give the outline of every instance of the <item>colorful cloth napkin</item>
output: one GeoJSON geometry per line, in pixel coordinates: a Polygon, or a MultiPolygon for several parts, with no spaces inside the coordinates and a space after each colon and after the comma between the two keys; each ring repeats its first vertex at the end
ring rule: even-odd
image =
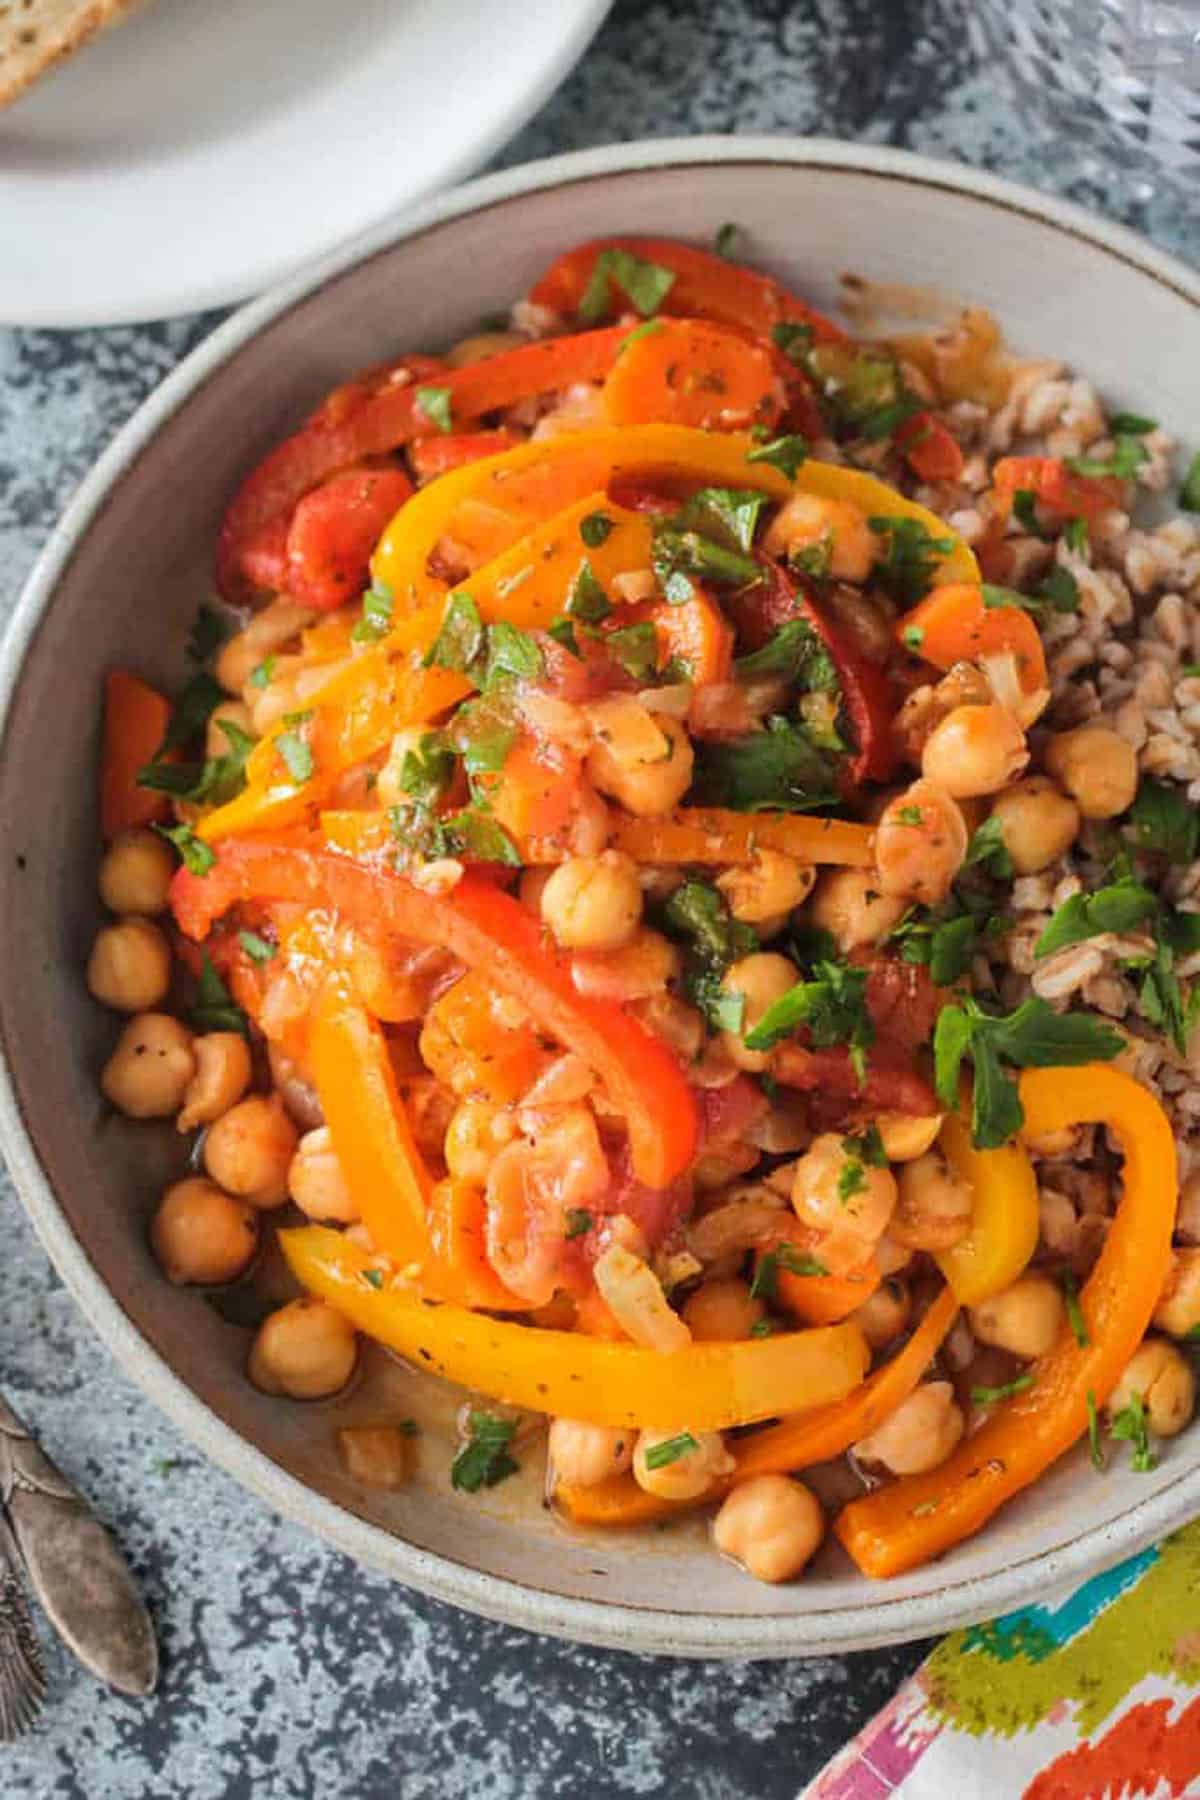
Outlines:
{"type": "Polygon", "coordinates": [[[805,1790],[802,1800],[1058,1800],[1200,1800],[1200,1521],[1052,1603],[1034,1606],[950,1635],[866,1728],[805,1790]]]}

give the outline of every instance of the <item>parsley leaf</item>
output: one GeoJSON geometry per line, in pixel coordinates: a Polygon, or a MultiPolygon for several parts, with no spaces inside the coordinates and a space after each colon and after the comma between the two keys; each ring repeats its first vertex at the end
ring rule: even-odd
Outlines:
{"type": "Polygon", "coordinates": [[[813,965],[812,978],[798,983],[768,1007],[757,1025],[744,1037],[745,1046],[752,1051],[767,1051],[802,1025],[806,1027],[815,1049],[848,1044],[862,1074],[862,1057],[874,1040],[874,1024],[864,1001],[869,970],[848,963],[820,960],[813,965]]]}
{"type": "Polygon", "coordinates": [[[1145,1405],[1144,1395],[1134,1392],[1131,1397],[1130,1402],[1113,1417],[1110,1423],[1110,1435],[1114,1440],[1127,1441],[1132,1445],[1131,1467],[1134,1472],[1151,1472],[1158,1466],[1158,1458],[1151,1449],[1149,1428],[1145,1405]]]}
{"type": "Polygon", "coordinates": [[[594,1222],[592,1212],[582,1208],[568,1208],[565,1215],[566,1229],[564,1235],[566,1241],[572,1241],[587,1234],[594,1222]]]}
{"type": "Polygon", "coordinates": [[[671,895],[663,909],[663,921],[668,930],[691,941],[693,948],[708,964],[723,967],[759,949],[759,940],[752,928],[733,918],[722,895],[715,887],[703,881],[694,879],[685,882],[671,895]]]}
{"type": "Polygon", "coordinates": [[[451,1484],[456,1489],[472,1493],[478,1492],[482,1487],[492,1487],[518,1471],[520,1466],[509,1450],[517,1428],[517,1421],[477,1409],[471,1409],[467,1419],[468,1440],[455,1457],[451,1466],[451,1484]]]}
{"type": "Polygon", "coordinates": [[[693,597],[693,576],[716,586],[742,588],[760,584],[764,577],[763,569],[753,558],[693,529],[676,529],[674,523],[657,524],[653,534],[652,567],[669,604],[682,604],[693,597]]]}
{"type": "Polygon", "coordinates": [[[1032,490],[1018,489],[1013,493],[1012,508],[1013,515],[1029,534],[1043,540],[1049,539],[1054,534],[1043,529],[1037,512],[1036,498],[1032,490]]]}
{"type": "MultiPolygon", "coordinates": [[[[454,773],[455,755],[443,732],[431,730],[422,734],[415,747],[404,751],[399,774],[399,785],[410,800],[430,802],[440,799],[450,785],[454,773]]],[[[456,726],[464,713],[469,713],[472,709],[464,706],[456,717],[456,726]]]]}
{"type": "Polygon", "coordinates": [[[447,434],[453,431],[451,404],[451,388],[444,386],[421,386],[416,389],[415,398],[424,417],[441,432],[447,434]]]}
{"type": "Polygon", "coordinates": [[[773,343],[793,362],[800,366],[804,365],[813,347],[814,335],[811,325],[797,321],[781,321],[771,327],[770,336],[773,343]]]}
{"type": "Polygon", "coordinates": [[[848,1135],[842,1139],[843,1151],[871,1167],[887,1167],[888,1160],[878,1125],[872,1122],[866,1126],[861,1133],[848,1135]]]}
{"type": "Polygon", "coordinates": [[[448,599],[437,635],[424,658],[424,667],[437,666],[464,673],[474,680],[485,654],[486,636],[483,622],[473,598],[465,590],[457,590],[448,599]]]}
{"type": "Polygon", "coordinates": [[[200,1031],[235,1031],[248,1038],[248,1027],[245,1014],[235,1003],[206,950],[202,955],[201,974],[198,982],[195,1002],[190,1013],[191,1023],[200,1031]]]}
{"type": "Polygon", "coordinates": [[[1003,836],[1002,820],[993,814],[977,828],[970,841],[964,861],[964,867],[980,866],[990,875],[999,879],[1010,879],[1014,872],[1014,866],[1003,836]]]}
{"type": "Polygon", "coordinates": [[[736,223],[726,222],[719,227],[714,237],[713,253],[725,260],[731,260],[741,229],[736,223]]]}
{"type": "Polygon", "coordinates": [[[273,654],[262,660],[252,671],[249,678],[249,684],[256,689],[265,689],[272,680],[277,659],[273,654]]]}
{"type": "MultiPolygon", "coordinates": [[[[306,737],[299,730],[290,729],[279,736],[275,741],[275,748],[294,783],[305,783],[313,777],[315,765],[312,749],[306,737]]],[[[285,719],[296,719],[298,715],[285,715],[285,719]]]]}
{"type": "Polygon", "coordinates": [[[651,620],[643,620],[596,635],[598,640],[614,658],[622,669],[633,678],[645,684],[657,675],[659,646],[657,628],[651,620]]]}
{"type": "Polygon", "coordinates": [[[839,1201],[844,1207],[850,1199],[867,1188],[867,1179],[862,1162],[853,1156],[843,1160],[838,1176],[837,1189],[839,1201]]]}
{"type": "Polygon", "coordinates": [[[584,557],[571,584],[565,603],[565,611],[570,618],[588,624],[597,624],[609,616],[614,610],[588,559],[584,557]]]}
{"type": "Polygon", "coordinates": [[[1158,913],[1158,899],[1150,890],[1132,879],[1126,878],[1089,894],[1078,894],[1070,898],[1054,912],[1035,946],[1035,957],[1043,957],[1070,945],[1107,932],[1125,933],[1158,913]]]}
{"type": "Polygon", "coordinates": [[[1030,1373],[1024,1373],[1005,1383],[994,1386],[972,1386],[970,1390],[970,1400],[973,1405],[981,1406],[999,1403],[1031,1388],[1034,1384],[1034,1376],[1030,1373]]]}
{"type": "Polygon", "coordinates": [[[1080,596],[1077,580],[1063,564],[1054,564],[1048,572],[1040,589],[1034,595],[1027,595],[1010,588],[987,583],[981,585],[985,608],[1013,608],[1025,611],[1037,620],[1048,613],[1073,614],[1079,610],[1080,596]]]}
{"type": "Polygon", "coordinates": [[[164,792],[198,805],[222,805],[235,797],[245,785],[245,764],[256,743],[256,739],[231,720],[221,717],[217,722],[231,748],[224,756],[207,758],[203,764],[154,761],[138,772],[137,785],[153,791],[164,792]]]}
{"type": "Polygon", "coordinates": [[[1118,412],[1112,416],[1109,422],[1111,431],[1118,436],[1144,435],[1158,428],[1158,422],[1140,415],[1123,412],[1118,412]]]}
{"type": "Polygon", "coordinates": [[[939,1096],[949,1110],[957,1106],[959,1073],[964,1056],[969,1055],[974,1065],[973,1141],[977,1148],[997,1148],[1018,1131],[1024,1118],[1015,1082],[1001,1065],[1007,1063],[1019,1068],[1077,1066],[1118,1056],[1125,1040],[1100,1021],[1084,1013],[1057,1013],[1040,997],[1029,997],[1012,1014],[996,1016],[985,1012],[975,999],[967,996],[941,1010],[934,1033],[935,1080],[939,1096]]]}
{"type": "Polygon", "coordinates": [[[1181,788],[1144,776],[1139,786],[1130,815],[1137,848],[1144,852],[1163,855],[1170,863],[1186,863],[1195,859],[1200,849],[1200,813],[1188,802],[1181,788]]]}
{"type": "Polygon", "coordinates": [[[238,932],[239,943],[254,963],[261,965],[273,959],[277,952],[277,947],[255,932],[244,929],[238,932]]]}
{"type": "Polygon", "coordinates": [[[1062,534],[1067,547],[1077,554],[1083,554],[1088,548],[1090,532],[1087,520],[1081,516],[1067,520],[1062,534]]]}
{"type": "Polygon", "coordinates": [[[693,530],[730,548],[747,553],[751,551],[760,514],[766,502],[766,495],[757,490],[722,487],[705,487],[693,493],[671,520],[675,530],[693,530]]]}
{"type": "Polygon", "coordinates": [[[869,527],[884,539],[884,550],[874,567],[873,576],[891,597],[902,607],[912,607],[923,597],[933,583],[941,558],[953,552],[954,541],[950,538],[932,536],[920,521],[902,516],[875,516],[868,519],[869,527]]]}
{"type": "Polygon", "coordinates": [[[1074,1274],[1069,1270],[1064,1270],[1060,1278],[1068,1321],[1077,1344],[1081,1348],[1086,1348],[1091,1343],[1079,1298],[1078,1287],[1074,1274]]]}
{"type": "Polygon", "coordinates": [[[482,862],[492,862],[511,867],[521,867],[521,856],[515,844],[501,825],[478,806],[470,806],[446,817],[438,825],[435,846],[435,854],[482,862]]]}
{"type": "Polygon", "coordinates": [[[372,586],[362,594],[362,617],[351,630],[351,640],[357,642],[377,642],[386,636],[391,627],[393,615],[394,599],[389,590],[372,586]]]}
{"type": "Polygon", "coordinates": [[[746,461],[751,464],[763,463],[776,468],[790,480],[794,480],[799,469],[810,453],[807,439],[798,434],[789,434],[766,442],[747,453],[746,461]]]}
{"type": "Polygon", "coordinates": [[[544,673],[544,660],[535,640],[530,634],[505,621],[498,621],[489,627],[487,635],[487,660],[483,683],[484,690],[490,689],[505,678],[536,680],[544,673]]]}
{"type": "Polygon", "coordinates": [[[1113,435],[1113,448],[1109,458],[1103,459],[1084,455],[1065,458],[1065,466],[1071,471],[1084,477],[1115,477],[1122,480],[1135,479],[1140,468],[1149,458],[1149,453],[1140,436],[1117,433],[1113,435]]]}
{"type": "Polygon", "coordinates": [[[601,547],[615,528],[614,522],[607,514],[598,510],[587,515],[580,521],[579,536],[587,548],[593,549],[601,547]]]}
{"type": "Polygon", "coordinates": [[[644,1454],[645,1467],[649,1470],[657,1470],[671,1465],[690,1452],[699,1449],[698,1441],[691,1433],[685,1431],[666,1439],[661,1440],[647,1448],[644,1454]]]}
{"type": "Polygon", "coordinates": [[[789,685],[800,685],[809,690],[840,693],[840,685],[835,667],[822,641],[806,619],[796,618],[785,621],[759,649],[738,658],[733,668],[738,680],[752,681],[777,675],[785,679],[789,685]]]}
{"type": "Polygon", "coordinates": [[[777,1297],[779,1270],[802,1277],[823,1277],[829,1274],[828,1268],[816,1258],[807,1253],[798,1251],[792,1244],[784,1243],[762,1254],[758,1261],[751,1285],[751,1297],[769,1302],[777,1297]]]}
{"type": "Polygon", "coordinates": [[[215,864],[216,857],[209,845],[199,838],[188,824],[180,824],[173,827],[157,825],[153,828],[175,846],[187,871],[198,877],[205,877],[215,864]]]}
{"type": "Polygon", "coordinates": [[[650,318],[658,312],[676,280],[675,272],[621,248],[612,247],[601,250],[596,257],[588,283],[577,307],[577,317],[585,323],[597,323],[613,309],[611,288],[615,285],[643,318],[650,318]]]}
{"type": "Polygon", "coordinates": [[[698,744],[694,785],[697,804],[724,806],[741,812],[775,808],[800,812],[823,806],[837,799],[838,790],[829,761],[813,745],[806,734],[782,715],[773,715],[765,728],[726,742],[710,741],[698,744]]]}
{"type": "Polygon", "coordinates": [[[1179,504],[1188,511],[1200,512],[1200,451],[1191,459],[1179,492],[1179,504]]]}
{"type": "Polygon", "coordinates": [[[202,732],[210,715],[228,696],[210,673],[203,671],[190,678],[175,704],[162,742],[154,756],[157,763],[168,751],[186,746],[202,732]]]}

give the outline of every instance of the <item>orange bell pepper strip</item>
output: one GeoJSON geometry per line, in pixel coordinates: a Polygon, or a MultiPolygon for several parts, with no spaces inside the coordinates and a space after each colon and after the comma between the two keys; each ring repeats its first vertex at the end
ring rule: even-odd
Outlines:
{"type": "MultiPolygon", "coordinates": [[[[776,1276],[776,1293],[780,1307],[798,1320],[811,1325],[833,1323],[849,1316],[875,1292],[882,1278],[878,1265],[872,1257],[862,1267],[845,1276],[828,1275],[800,1275],[779,1267],[776,1276]]],[[[756,1259],[756,1265],[761,1259],[761,1253],[756,1259]]]]}
{"type": "Polygon", "coordinates": [[[571,819],[580,785],[581,765],[579,758],[553,744],[542,743],[527,734],[520,737],[507,756],[495,786],[488,795],[494,819],[517,845],[530,840],[540,841],[560,834],[571,819]]]}
{"type": "Polygon", "coordinates": [[[669,1354],[577,1333],[533,1328],[449,1304],[431,1306],[394,1279],[377,1290],[365,1277],[371,1258],[337,1231],[314,1226],[278,1234],[285,1258],[304,1288],[329,1302],[361,1330],[426,1370],[502,1402],[618,1428],[677,1426],[683,1418],[693,1430],[726,1430],[792,1408],[801,1394],[816,1404],[841,1398],[860,1382],[870,1354],[858,1327],[850,1323],[735,1343],[697,1343],[669,1354]]]}
{"type": "Polygon", "coordinates": [[[1081,475],[1070,470],[1061,458],[1041,456],[1002,457],[994,466],[992,474],[996,505],[1002,516],[1007,517],[1011,510],[1015,494],[1019,491],[1031,492],[1036,502],[1063,518],[1082,517],[1092,523],[1105,512],[1123,504],[1127,485],[1118,477],[1081,475]]]}
{"type": "Polygon", "coordinates": [[[788,395],[770,347],[715,324],[690,320],[652,320],[632,335],[606,380],[603,391],[603,411],[610,424],[620,426],[660,423],[712,430],[747,430],[757,425],[771,431],[785,411],[788,395]]]}
{"type": "Polygon", "coordinates": [[[895,630],[899,643],[943,671],[960,661],[975,662],[1008,652],[1014,657],[1021,692],[1029,697],[1047,689],[1047,667],[1041,636],[1030,614],[1014,606],[987,607],[980,586],[973,582],[953,582],[934,587],[929,594],[899,620],[895,630]]]}
{"type": "Polygon", "coordinates": [[[558,1482],[552,1498],[573,1523],[613,1527],[628,1527],[673,1517],[722,1498],[736,1484],[762,1474],[793,1472],[837,1458],[889,1416],[917,1386],[958,1314],[957,1300],[944,1288],[901,1350],[844,1398],[799,1412],[729,1445],[737,1467],[697,1499],[684,1502],[666,1500],[642,1490],[631,1475],[613,1477],[587,1488],[558,1482]]]}
{"type": "Polygon", "coordinates": [[[488,1262],[485,1245],[486,1203],[484,1192],[452,1178],[437,1183],[430,1196],[428,1216],[429,1244],[420,1279],[423,1290],[463,1307],[512,1312],[531,1311],[532,1303],[514,1294],[499,1278],[488,1262]]]}
{"type": "Polygon", "coordinates": [[[516,447],[522,440],[517,434],[505,428],[472,433],[444,435],[421,438],[410,444],[407,451],[409,463],[418,482],[424,484],[448,472],[516,447]]]}
{"type": "MultiPolygon", "coordinates": [[[[747,329],[759,337],[769,338],[773,326],[782,323],[808,323],[817,342],[844,342],[846,334],[830,319],[787,290],[774,279],[710,253],[670,239],[643,237],[593,239],[558,258],[532,288],[529,299],[570,317],[575,317],[596,273],[597,258],[606,252],[624,253],[655,264],[673,276],[659,309],[663,313],[715,320],[747,329]]],[[[630,300],[610,277],[607,311],[627,310],[630,300]]]]}
{"type": "Polygon", "coordinates": [[[659,647],[658,663],[661,668],[676,658],[686,673],[686,678],[697,687],[732,680],[735,636],[716,599],[694,582],[692,597],[680,604],[665,604],[651,608],[648,615],[654,624],[659,647]]]}
{"type": "Polygon", "coordinates": [[[950,1249],[935,1253],[935,1259],[961,1305],[976,1305],[1005,1288],[1025,1270],[1037,1247],[1040,1225],[1037,1181],[1025,1147],[1015,1142],[990,1150],[976,1149],[972,1143],[965,1113],[949,1113],[943,1121],[938,1143],[953,1171],[972,1189],[972,1219],[966,1236],[950,1249]]]}
{"type": "Polygon", "coordinates": [[[333,908],[351,923],[362,922],[416,943],[438,944],[523,1004],[542,1031],[579,1055],[594,1071],[627,1123],[634,1174],[649,1187],[664,1188],[690,1167],[697,1147],[698,1123],[694,1097],[670,1050],[619,1005],[580,995],[572,983],[570,959],[544,942],[540,923],[528,909],[486,879],[468,875],[446,896],[427,895],[401,876],[361,866],[334,852],[305,849],[259,837],[222,842],[215,863],[203,878],[181,868],[174,878],[171,904],[184,935],[203,940],[217,918],[238,901],[257,899],[333,908]]]}
{"type": "Polygon", "coordinates": [[[105,678],[100,783],[101,829],[106,840],[122,830],[166,820],[170,815],[169,796],[137,786],[137,773],[154,758],[164,739],[170,718],[170,704],[160,693],[139,678],[123,670],[111,670],[105,678]]]}
{"type": "MultiPolygon", "coordinates": [[[[247,547],[262,542],[261,535],[273,522],[289,518],[298,501],[326,478],[369,457],[378,456],[431,433],[434,422],[422,408],[420,379],[404,383],[385,383],[344,408],[326,404],[302,428],[275,448],[244,480],[228,507],[218,539],[216,565],[218,589],[231,601],[244,598],[249,579],[244,560],[247,547]]],[[[614,328],[534,342],[457,370],[435,370],[428,383],[445,392],[452,422],[456,426],[519,401],[581,381],[599,381],[608,373],[628,331],[614,328]]]]}
{"type": "Polygon", "coordinates": [[[862,1573],[885,1578],[916,1568],[978,1531],[1003,1504],[1036,1479],[1086,1432],[1090,1407],[1104,1404],[1148,1327],[1169,1266],[1177,1196],[1177,1160],[1171,1125],[1156,1098],[1133,1078],[1107,1064],[1027,1070],[1019,1081],[1027,1137],[1089,1123],[1101,1123],[1119,1139],[1124,1158],[1121,1200],[1098,1261],[1079,1298],[1088,1341],[1081,1345],[1066,1322],[1053,1349],[1031,1366],[1032,1384],[1004,1404],[937,1469],[897,1481],[847,1506],[837,1519],[836,1532],[862,1573]]]}

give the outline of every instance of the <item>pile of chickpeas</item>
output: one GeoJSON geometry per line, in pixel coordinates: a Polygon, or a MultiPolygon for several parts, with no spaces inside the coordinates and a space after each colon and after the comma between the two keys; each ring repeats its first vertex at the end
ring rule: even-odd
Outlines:
{"type": "MultiPolygon", "coordinates": [[[[151,829],[135,828],[117,834],[104,853],[99,872],[100,898],[115,917],[96,936],[86,970],[92,996],[127,1019],[99,1080],[103,1094],[120,1112],[137,1121],[174,1119],[181,1133],[202,1132],[202,1173],[174,1182],[162,1195],[150,1227],[150,1243],[166,1277],[174,1283],[220,1286],[244,1277],[259,1253],[262,1216],[292,1200],[313,1219],[347,1221],[355,1217],[323,1127],[301,1135],[278,1093],[251,1093],[254,1071],[249,1044],[239,1031],[193,1031],[165,1007],[172,988],[172,949],[158,920],[166,911],[176,857],[165,840],[151,829]]],[[[264,1391],[304,1400],[323,1397],[343,1389],[355,1371],[357,1336],[341,1315],[317,1299],[299,1298],[271,1313],[257,1332],[248,1360],[249,1377],[264,1391]]]]}

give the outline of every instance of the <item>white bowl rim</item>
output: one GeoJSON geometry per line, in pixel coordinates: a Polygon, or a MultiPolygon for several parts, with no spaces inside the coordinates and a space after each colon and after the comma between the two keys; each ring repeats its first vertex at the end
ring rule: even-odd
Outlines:
{"type": "MultiPolygon", "coordinates": [[[[1049,1590],[1086,1578],[1200,1515],[1200,1466],[1091,1531],[1016,1562],[992,1576],[952,1579],[934,1594],[889,1600],[886,1587],[864,1587],[862,1602],[789,1616],[707,1615],[573,1599],[483,1572],[413,1546],[315,1493],[215,1416],[140,1333],[99,1275],[59,1205],[24,1125],[10,1068],[0,1044],[0,1143],[19,1194],[47,1253],[79,1307],[122,1367],[203,1452],[284,1516],[310,1529],[356,1560],[433,1598],[539,1633],[628,1651],[712,1657],[763,1657],[834,1653],[920,1638],[1045,1599],[1049,1590]]],[[[242,307],[190,352],[124,425],[82,482],[37,559],[0,645],[0,742],[4,735],[23,663],[60,581],[108,493],[168,420],[213,373],[270,322],[357,263],[434,226],[526,193],[616,174],[673,167],[768,163],[862,173],[961,194],[1044,223],[1102,249],[1200,307],[1200,275],[1121,225],[1094,217],[1074,204],[979,170],[903,151],[816,138],[711,135],[641,141],[555,156],[467,183],[365,234],[278,289],[242,307]]]]}

